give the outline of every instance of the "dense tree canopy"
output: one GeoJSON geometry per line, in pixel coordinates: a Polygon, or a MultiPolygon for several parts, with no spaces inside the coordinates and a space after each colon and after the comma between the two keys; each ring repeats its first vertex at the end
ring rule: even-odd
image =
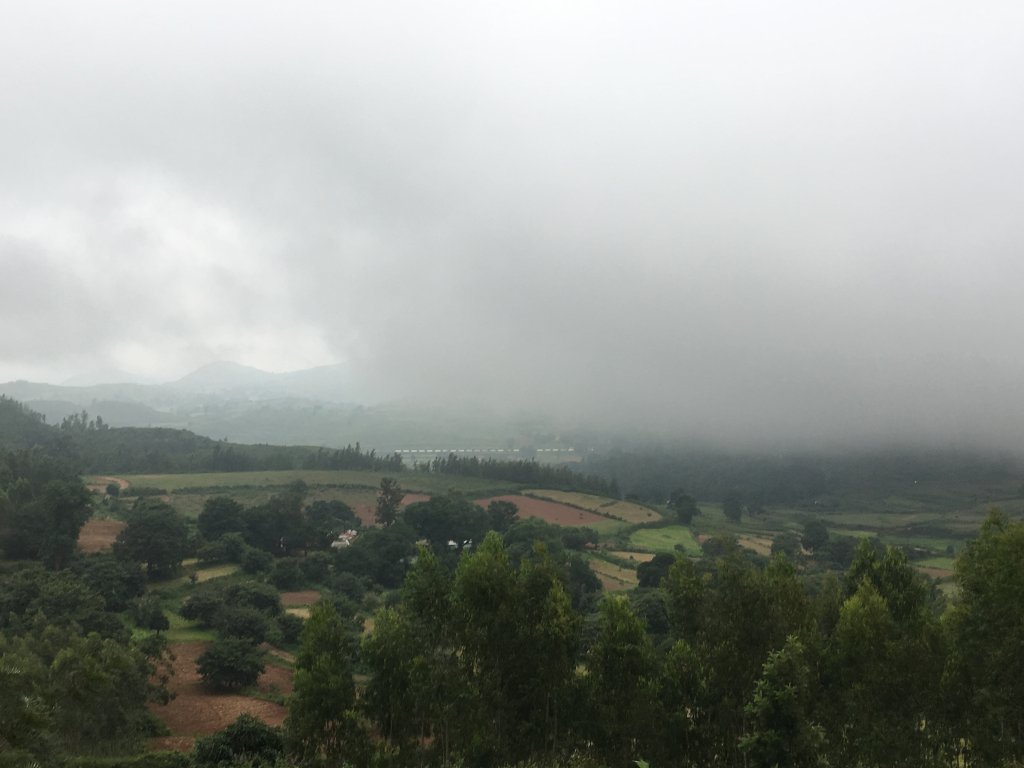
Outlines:
{"type": "Polygon", "coordinates": [[[119,534],[115,546],[115,552],[119,557],[144,565],[149,576],[156,578],[173,574],[179,568],[187,550],[187,528],[183,517],[170,505],[160,501],[140,499],[129,515],[126,528],[119,534]]]}

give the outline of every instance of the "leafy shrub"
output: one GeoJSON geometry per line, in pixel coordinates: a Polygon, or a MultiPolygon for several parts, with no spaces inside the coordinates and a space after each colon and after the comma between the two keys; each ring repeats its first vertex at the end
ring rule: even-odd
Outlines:
{"type": "Polygon", "coordinates": [[[270,576],[270,582],[279,589],[286,590],[297,589],[302,586],[303,578],[298,562],[295,558],[283,558],[274,563],[270,576]]]}
{"type": "Polygon", "coordinates": [[[303,619],[298,616],[286,613],[280,616],[277,620],[277,625],[280,632],[282,642],[289,645],[292,645],[298,642],[305,623],[303,619]]]}
{"type": "Polygon", "coordinates": [[[215,766],[228,763],[234,765],[260,765],[273,762],[282,754],[284,747],[280,730],[267,725],[248,713],[239,716],[233,724],[219,732],[197,740],[194,749],[194,762],[196,766],[215,766]]]}
{"type": "Polygon", "coordinates": [[[245,606],[225,605],[216,617],[214,627],[225,637],[244,639],[256,643],[260,643],[268,639],[271,627],[269,620],[265,614],[251,607],[245,606]]]}
{"type": "Polygon", "coordinates": [[[240,563],[243,571],[249,574],[259,574],[269,572],[273,566],[274,562],[273,556],[268,552],[264,550],[252,547],[248,547],[241,556],[240,563]]]}
{"type": "Polygon", "coordinates": [[[250,641],[236,638],[224,638],[214,641],[204,653],[197,659],[197,670],[205,683],[213,688],[221,690],[235,690],[255,684],[265,668],[263,651],[250,641]]]}

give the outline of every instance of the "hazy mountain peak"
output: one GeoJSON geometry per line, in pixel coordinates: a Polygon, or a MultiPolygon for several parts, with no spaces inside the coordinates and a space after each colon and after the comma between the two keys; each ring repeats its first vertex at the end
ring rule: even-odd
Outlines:
{"type": "Polygon", "coordinates": [[[249,384],[257,381],[264,382],[274,379],[275,374],[253,367],[230,361],[216,361],[200,367],[171,384],[175,386],[228,387],[249,384]]]}
{"type": "Polygon", "coordinates": [[[178,390],[203,394],[226,394],[253,399],[261,399],[281,397],[303,398],[315,400],[342,401],[351,396],[350,376],[346,367],[340,364],[282,373],[274,373],[230,361],[217,361],[201,367],[167,386],[178,390]]]}

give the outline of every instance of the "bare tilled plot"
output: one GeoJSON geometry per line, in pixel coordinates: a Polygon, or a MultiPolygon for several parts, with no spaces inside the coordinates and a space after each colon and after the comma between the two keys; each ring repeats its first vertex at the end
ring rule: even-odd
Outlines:
{"type": "Polygon", "coordinates": [[[631,523],[655,522],[661,519],[660,515],[650,509],[639,504],[582,493],[540,489],[526,491],[531,495],[572,506],[581,508],[608,517],[616,518],[631,523]]]}
{"type": "MultiPolygon", "coordinates": [[[[173,664],[174,674],[167,685],[175,697],[168,705],[151,704],[150,708],[166,725],[172,736],[150,740],[150,747],[154,749],[174,749],[185,751],[190,750],[195,738],[221,730],[235,721],[240,714],[247,713],[272,726],[281,726],[288,711],[284,706],[268,701],[238,694],[215,694],[204,686],[196,670],[196,661],[208,644],[204,642],[184,642],[170,645],[170,649],[175,656],[173,664]]],[[[292,690],[292,672],[281,668],[268,665],[258,684],[259,691],[268,694],[289,694],[292,690]]]]}
{"type": "Polygon", "coordinates": [[[319,601],[321,596],[319,591],[315,590],[305,590],[301,591],[280,592],[280,599],[282,606],[287,607],[312,605],[319,601]]]}
{"type": "Polygon", "coordinates": [[[518,508],[520,518],[540,518],[546,522],[564,526],[590,526],[606,522],[606,519],[589,511],[575,508],[564,504],[546,500],[517,495],[505,495],[501,496],[477,500],[476,504],[485,507],[492,501],[508,501],[514,503],[518,508]]]}
{"type": "Polygon", "coordinates": [[[304,619],[308,619],[310,614],[310,607],[320,600],[321,594],[315,590],[303,590],[305,591],[282,592],[280,595],[281,603],[287,613],[297,616],[304,619]]]}
{"type": "Polygon", "coordinates": [[[86,554],[91,554],[110,550],[119,533],[126,527],[126,523],[122,521],[106,519],[89,519],[79,532],[78,543],[79,550],[86,554]]]}

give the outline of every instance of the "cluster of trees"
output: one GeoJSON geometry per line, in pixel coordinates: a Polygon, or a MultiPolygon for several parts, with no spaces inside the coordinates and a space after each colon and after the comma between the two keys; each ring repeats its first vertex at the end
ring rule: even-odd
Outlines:
{"type": "Polygon", "coordinates": [[[1006,456],[948,450],[876,450],[860,452],[812,453],[741,453],[695,448],[691,445],[664,444],[660,447],[646,444],[587,453],[585,469],[603,478],[616,479],[623,493],[646,501],[661,503],[681,484],[699,499],[723,499],[734,493],[744,507],[797,504],[813,500],[828,500],[834,495],[855,489],[873,492],[885,497],[889,488],[906,488],[907,484],[939,482],[948,487],[967,488],[984,484],[988,486],[1018,484],[1021,470],[1020,461],[1006,456]]]}
{"type": "Polygon", "coordinates": [[[65,460],[50,455],[38,447],[28,450],[0,453],[0,550],[6,558],[44,561],[50,567],[59,569],[68,563],[75,548],[79,531],[91,513],[88,494],[72,466],[65,460]]]}
{"type": "Polygon", "coordinates": [[[613,479],[608,479],[595,475],[584,475],[565,465],[541,464],[532,460],[503,461],[492,459],[481,459],[477,457],[462,457],[450,453],[447,457],[437,457],[427,464],[417,465],[418,468],[441,474],[477,477],[535,486],[592,493],[613,498],[619,498],[618,483],[613,479]]]}
{"type": "Polygon", "coordinates": [[[358,441],[354,447],[350,444],[343,449],[335,450],[320,448],[308,454],[303,461],[303,467],[307,469],[326,469],[333,470],[354,469],[389,472],[395,473],[403,471],[404,467],[401,455],[396,453],[386,456],[377,456],[373,448],[368,452],[363,452],[358,441]]]}
{"type": "Polygon", "coordinates": [[[53,764],[61,754],[116,754],[139,748],[142,738],[156,732],[156,724],[144,706],[151,701],[167,701],[165,644],[159,635],[133,634],[126,617],[136,617],[136,626],[146,630],[143,621],[155,622],[152,604],[145,612],[144,577],[137,565],[108,554],[77,558],[68,564],[43,556],[34,561],[6,562],[0,569],[0,755],[11,764],[53,764]]]}
{"type": "Polygon", "coordinates": [[[36,446],[44,447],[52,451],[67,444],[67,439],[59,431],[47,424],[43,416],[13,399],[0,395],[0,448],[11,449],[21,449],[36,446]]]}
{"type": "Polygon", "coordinates": [[[365,453],[358,444],[337,450],[299,446],[247,445],[235,444],[203,437],[186,430],[163,428],[112,428],[99,417],[93,418],[85,411],[67,416],[59,426],[48,425],[42,416],[14,400],[0,395],[0,448],[25,449],[40,446],[52,455],[60,455],[85,473],[158,473],[256,471],[299,469],[359,469],[397,473],[404,470],[400,455],[379,456],[372,450],[365,453]]]}
{"type": "Polygon", "coordinates": [[[1024,758],[1024,662],[1019,650],[1024,640],[1024,525],[995,512],[956,564],[961,598],[947,611],[931,585],[893,548],[880,553],[865,543],[842,578],[827,578],[810,590],[784,556],[759,565],[735,545],[714,561],[676,558],[654,578],[656,586],[604,598],[592,616],[573,609],[564,570],[541,545],[517,561],[497,533],[489,533],[477,549],[463,553],[452,570],[430,547],[421,547],[398,597],[377,614],[374,631],[359,646],[330,606],[315,611],[306,629],[283,743],[305,758],[344,758],[357,765],[370,749],[395,765],[557,763],[573,754],[578,765],[624,765],[645,759],[653,765],[878,766],[997,765],[1024,758]],[[361,693],[350,680],[356,662],[370,674],[361,693]]]}
{"type": "Polygon", "coordinates": [[[203,437],[186,430],[162,428],[126,428],[88,429],[68,433],[71,445],[84,472],[157,473],[260,471],[310,468],[329,469],[365,469],[394,472],[402,471],[400,457],[379,457],[373,452],[365,453],[358,446],[334,451],[317,448],[235,444],[203,437]]]}

